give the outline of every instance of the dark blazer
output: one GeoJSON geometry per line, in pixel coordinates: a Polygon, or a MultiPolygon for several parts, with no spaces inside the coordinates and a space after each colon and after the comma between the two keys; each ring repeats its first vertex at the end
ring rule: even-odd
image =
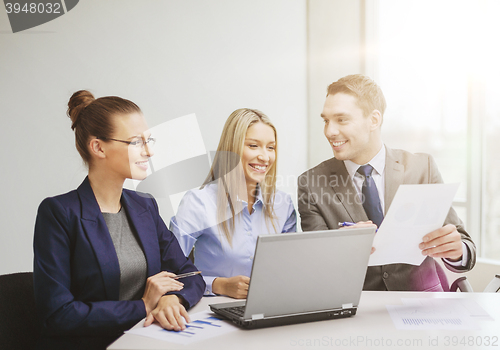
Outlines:
{"type": "MultiPolygon", "coordinates": [[[[143,300],[119,301],[120,269],[113,243],[87,177],[78,189],[62,195],[45,199],[39,206],[35,227],[34,242],[34,284],[37,309],[45,334],[66,336],[71,335],[89,336],[118,334],[132,326],[147,315],[143,300]]],[[[174,235],[168,230],[160,216],[156,202],[151,196],[124,189],[120,201],[137,234],[147,262],[147,277],[163,271],[173,272],[177,274],[198,270],[184,255],[174,235]]],[[[203,278],[199,275],[182,280],[184,287],[181,291],[168,293],[180,295],[184,299],[187,309],[199,301],[205,289],[203,278]]]]}
{"type": "MultiPolygon", "coordinates": [[[[337,229],[339,222],[349,221],[354,222],[369,220],[360,202],[356,198],[357,192],[345,166],[343,161],[332,158],[301,174],[298,180],[298,206],[303,231],[337,229]]],[[[364,286],[364,290],[438,291],[447,290],[447,286],[441,286],[434,259],[428,256],[420,266],[405,264],[397,264],[369,267],[367,273],[364,286]]],[[[427,154],[414,154],[401,150],[394,150],[386,147],[385,184],[385,211],[386,213],[393,199],[400,184],[419,184],[442,183],[442,178],[432,157],[427,154]]],[[[444,223],[455,225],[468,249],[469,256],[466,267],[454,267],[444,262],[448,269],[455,272],[462,272],[470,270],[474,266],[476,258],[475,246],[452,207],[444,223]]]]}

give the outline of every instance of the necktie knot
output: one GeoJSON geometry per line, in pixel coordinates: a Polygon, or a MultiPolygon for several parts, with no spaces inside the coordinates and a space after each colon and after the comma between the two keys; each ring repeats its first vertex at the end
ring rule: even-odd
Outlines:
{"type": "Polygon", "coordinates": [[[367,165],[360,166],[357,171],[359,173],[365,177],[367,177],[371,176],[372,170],[373,172],[373,168],[371,165],[367,164],[367,165]]]}

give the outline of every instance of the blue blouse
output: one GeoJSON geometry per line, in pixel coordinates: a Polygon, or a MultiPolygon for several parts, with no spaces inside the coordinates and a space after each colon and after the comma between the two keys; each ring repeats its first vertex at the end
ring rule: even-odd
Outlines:
{"type": "Polygon", "coordinates": [[[232,277],[238,275],[244,275],[250,277],[257,237],[263,234],[270,234],[296,231],[296,213],[290,196],[280,191],[276,191],[274,203],[276,233],[270,220],[265,220],[262,197],[259,191],[251,215],[248,211],[248,204],[242,200],[243,211],[235,221],[235,228],[232,239],[232,245],[229,244],[222,230],[217,226],[217,184],[210,184],[201,189],[190,190],[185,194],[179,206],[176,216],[172,217],[170,224],[170,229],[175,235],[185,255],[188,256],[194,246],[195,265],[201,271],[207,286],[205,294],[212,295],[212,284],[214,279],[218,277],[232,277]]]}

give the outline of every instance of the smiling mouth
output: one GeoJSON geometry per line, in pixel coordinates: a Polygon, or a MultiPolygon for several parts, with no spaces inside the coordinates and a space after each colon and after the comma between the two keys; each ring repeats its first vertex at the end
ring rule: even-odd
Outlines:
{"type": "Polygon", "coordinates": [[[346,141],[332,141],[331,143],[334,147],[338,147],[343,145],[348,142],[346,141]]]}
{"type": "Polygon", "coordinates": [[[142,168],[143,168],[147,169],[148,165],[148,161],[147,160],[145,161],[136,162],[135,164],[142,168]]]}
{"type": "Polygon", "coordinates": [[[266,172],[268,166],[266,165],[253,164],[249,164],[250,167],[256,171],[261,173],[265,173],[265,170],[266,172]]]}

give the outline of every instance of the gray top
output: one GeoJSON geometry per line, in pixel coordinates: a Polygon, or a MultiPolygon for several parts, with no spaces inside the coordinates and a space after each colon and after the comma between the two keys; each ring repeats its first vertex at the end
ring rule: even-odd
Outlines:
{"type": "Polygon", "coordinates": [[[132,229],[124,209],[120,209],[119,213],[102,213],[105,220],[113,242],[118,259],[120,268],[120,277],[119,300],[137,300],[141,298],[143,294],[147,276],[147,264],[144,253],[139,243],[135,230],[132,229]]]}

